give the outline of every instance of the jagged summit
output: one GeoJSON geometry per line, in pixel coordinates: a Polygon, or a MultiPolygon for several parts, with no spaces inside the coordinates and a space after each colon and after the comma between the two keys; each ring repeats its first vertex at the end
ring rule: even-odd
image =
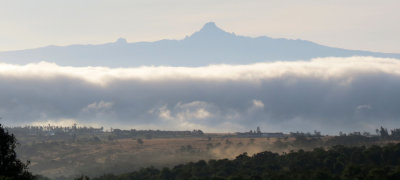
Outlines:
{"type": "Polygon", "coordinates": [[[209,22],[205,24],[200,31],[220,31],[222,30],[218,27],[217,26],[215,23],[216,22],[209,22]]]}
{"type": "Polygon", "coordinates": [[[397,58],[400,59],[400,54],[393,54],[351,50],[330,47],[321,45],[308,41],[300,40],[267,38],[266,36],[258,37],[247,37],[224,31],[213,22],[207,22],[200,30],[181,40],[163,40],[151,42],[127,42],[125,38],[120,38],[115,42],[97,45],[59,46],[54,46],[25,50],[0,52],[0,61],[5,63],[22,64],[44,61],[54,62],[60,65],[71,66],[97,66],[120,67],[128,67],[149,65],[156,66],[160,65],[171,66],[205,66],[211,64],[245,64],[272,61],[283,61],[306,60],[318,57],[338,57],[367,56],[397,58]]]}
{"type": "Polygon", "coordinates": [[[223,30],[217,26],[215,22],[208,22],[198,31],[192,34],[189,38],[192,39],[206,39],[213,38],[213,39],[217,38],[221,38],[231,36],[234,34],[230,33],[229,33],[223,30]]]}
{"type": "Polygon", "coordinates": [[[115,42],[117,44],[126,44],[127,42],[127,40],[126,39],[121,37],[122,38],[118,38],[115,42]]]}

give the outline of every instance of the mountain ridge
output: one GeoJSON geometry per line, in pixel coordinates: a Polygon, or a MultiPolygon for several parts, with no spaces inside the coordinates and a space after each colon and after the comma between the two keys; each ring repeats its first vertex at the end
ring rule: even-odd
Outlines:
{"type": "Polygon", "coordinates": [[[357,50],[351,50],[326,46],[315,43],[310,41],[298,39],[272,38],[267,36],[249,37],[227,32],[218,27],[214,22],[208,22],[199,30],[188,36],[183,39],[177,40],[166,39],[150,42],[128,42],[125,38],[120,38],[115,42],[94,45],[90,44],[83,45],[77,44],[65,46],[54,46],[54,45],[38,48],[22,50],[0,52],[0,62],[15,64],[24,64],[42,61],[53,62],[60,65],[77,66],[96,66],[119,67],[125,67],[149,65],[184,66],[202,66],[212,64],[244,64],[260,62],[279,61],[307,60],[319,57],[331,57],[368,56],[394,58],[400,58],[400,54],[392,53],[385,53],[357,50]]]}

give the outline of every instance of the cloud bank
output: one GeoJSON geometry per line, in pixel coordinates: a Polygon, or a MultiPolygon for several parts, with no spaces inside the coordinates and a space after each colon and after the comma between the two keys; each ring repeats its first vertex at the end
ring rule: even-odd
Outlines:
{"type": "Polygon", "coordinates": [[[62,122],[98,126],[142,129],[146,128],[181,130],[202,129],[209,132],[228,132],[248,130],[259,126],[265,131],[305,131],[320,130],[327,133],[336,133],[340,131],[365,130],[371,131],[381,125],[400,128],[400,60],[384,58],[362,57],[351,57],[349,58],[321,58],[308,61],[261,63],[244,65],[211,65],[203,67],[153,67],[149,66],[132,68],[80,67],[67,67],[45,62],[23,65],[16,65],[0,63],[0,115],[2,123],[9,126],[46,123],[64,124],[62,122]]]}

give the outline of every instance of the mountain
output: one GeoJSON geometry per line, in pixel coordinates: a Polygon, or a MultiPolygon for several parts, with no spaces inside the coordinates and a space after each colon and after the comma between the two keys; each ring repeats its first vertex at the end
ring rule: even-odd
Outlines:
{"type": "Polygon", "coordinates": [[[118,39],[116,42],[98,45],[85,45],[53,46],[24,50],[0,52],[0,62],[16,64],[23,64],[42,61],[54,62],[60,65],[77,66],[95,66],[124,67],[146,65],[190,66],[201,66],[211,64],[245,64],[259,62],[282,60],[286,61],[299,60],[306,60],[318,57],[327,57],[334,56],[338,57],[359,56],[368,56],[383,57],[400,58],[400,54],[341,49],[320,45],[309,41],[285,39],[281,38],[277,39],[264,36],[255,38],[242,36],[227,32],[217,27],[215,23],[209,22],[203,26],[201,30],[181,40],[163,40],[152,42],[141,42],[129,43],[123,38],[118,39]]]}

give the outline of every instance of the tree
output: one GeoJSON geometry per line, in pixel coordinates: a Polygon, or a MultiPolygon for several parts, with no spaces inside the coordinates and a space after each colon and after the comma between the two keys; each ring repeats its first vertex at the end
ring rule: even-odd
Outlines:
{"type": "Polygon", "coordinates": [[[256,129],[257,134],[261,134],[261,131],[259,126],[257,126],[257,131],[256,129]]]}
{"type": "Polygon", "coordinates": [[[35,179],[35,178],[31,173],[27,171],[29,163],[29,161],[25,164],[20,161],[17,157],[15,150],[16,146],[16,139],[14,135],[13,134],[9,134],[8,131],[3,128],[1,124],[0,125],[0,179],[12,179],[24,180],[35,179]]]}
{"type": "Polygon", "coordinates": [[[82,175],[79,177],[75,178],[75,180],[89,180],[91,179],[87,176],[82,175]]]}
{"type": "Polygon", "coordinates": [[[388,137],[389,135],[388,131],[385,127],[384,129],[381,125],[380,130],[377,130],[377,133],[379,131],[381,137],[388,137]]]}
{"type": "Polygon", "coordinates": [[[143,140],[139,138],[138,140],[137,138],[137,143],[141,145],[144,143],[143,140]]]}

